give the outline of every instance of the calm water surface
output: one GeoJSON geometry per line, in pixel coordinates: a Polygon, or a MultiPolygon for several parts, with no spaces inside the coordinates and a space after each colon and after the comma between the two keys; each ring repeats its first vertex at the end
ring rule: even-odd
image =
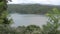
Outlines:
{"type": "Polygon", "coordinates": [[[42,15],[30,14],[20,14],[14,13],[16,14],[11,14],[11,16],[14,22],[13,26],[21,26],[25,25],[23,26],[32,25],[36,25],[40,26],[44,24],[46,24],[47,20],[48,20],[46,16],[42,15]]]}

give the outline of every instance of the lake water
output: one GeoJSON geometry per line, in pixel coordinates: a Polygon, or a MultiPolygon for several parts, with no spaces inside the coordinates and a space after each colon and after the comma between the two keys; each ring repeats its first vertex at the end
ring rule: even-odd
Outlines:
{"type": "Polygon", "coordinates": [[[46,24],[47,20],[48,20],[46,16],[42,15],[30,14],[22,14],[14,13],[16,14],[11,14],[11,16],[14,22],[13,26],[21,26],[25,25],[23,26],[32,25],[36,25],[40,26],[44,24],[46,24]]]}

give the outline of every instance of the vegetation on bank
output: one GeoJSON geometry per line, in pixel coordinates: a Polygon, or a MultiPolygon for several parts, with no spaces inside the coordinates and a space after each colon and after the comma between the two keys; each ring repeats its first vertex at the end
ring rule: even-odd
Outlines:
{"type": "Polygon", "coordinates": [[[28,4],[24,5],[20,4],[8,4],[8,9],[9,13],[14,13],[27,14],[44,14],[49,13],[47,12],[54,8],[56,8],[60,9],[60,6],[48,5],[35,4],[28,4]]]}

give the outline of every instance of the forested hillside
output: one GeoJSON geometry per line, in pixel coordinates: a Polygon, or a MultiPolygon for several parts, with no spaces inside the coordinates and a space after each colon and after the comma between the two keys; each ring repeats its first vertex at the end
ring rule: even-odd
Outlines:
{"type": "Polygon", "coordinates": [[[8,4],[8,9],[9,13],[14,13],[27,14],[44,14],[51,10],[52,8],[56,8],[60,9],[59,6],[60,8],[60,6],[49,5],[45,5],[35,4],[28,4],[24,5],[20,4],[8,4]]]}

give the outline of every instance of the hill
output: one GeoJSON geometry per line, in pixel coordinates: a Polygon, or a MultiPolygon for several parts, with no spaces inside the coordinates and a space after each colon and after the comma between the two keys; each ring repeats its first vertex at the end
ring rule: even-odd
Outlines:
{"type": "Polygon", "coordinates": [[[9,13],[14,13],[27,14],[44,14],[51,10],[52,8],[56,8],[60,9],[60,6],[49,5],[45,5],[35,4],[24,4],[26,5],[20,4],[8,4],[8,9],[9,13]]]}

